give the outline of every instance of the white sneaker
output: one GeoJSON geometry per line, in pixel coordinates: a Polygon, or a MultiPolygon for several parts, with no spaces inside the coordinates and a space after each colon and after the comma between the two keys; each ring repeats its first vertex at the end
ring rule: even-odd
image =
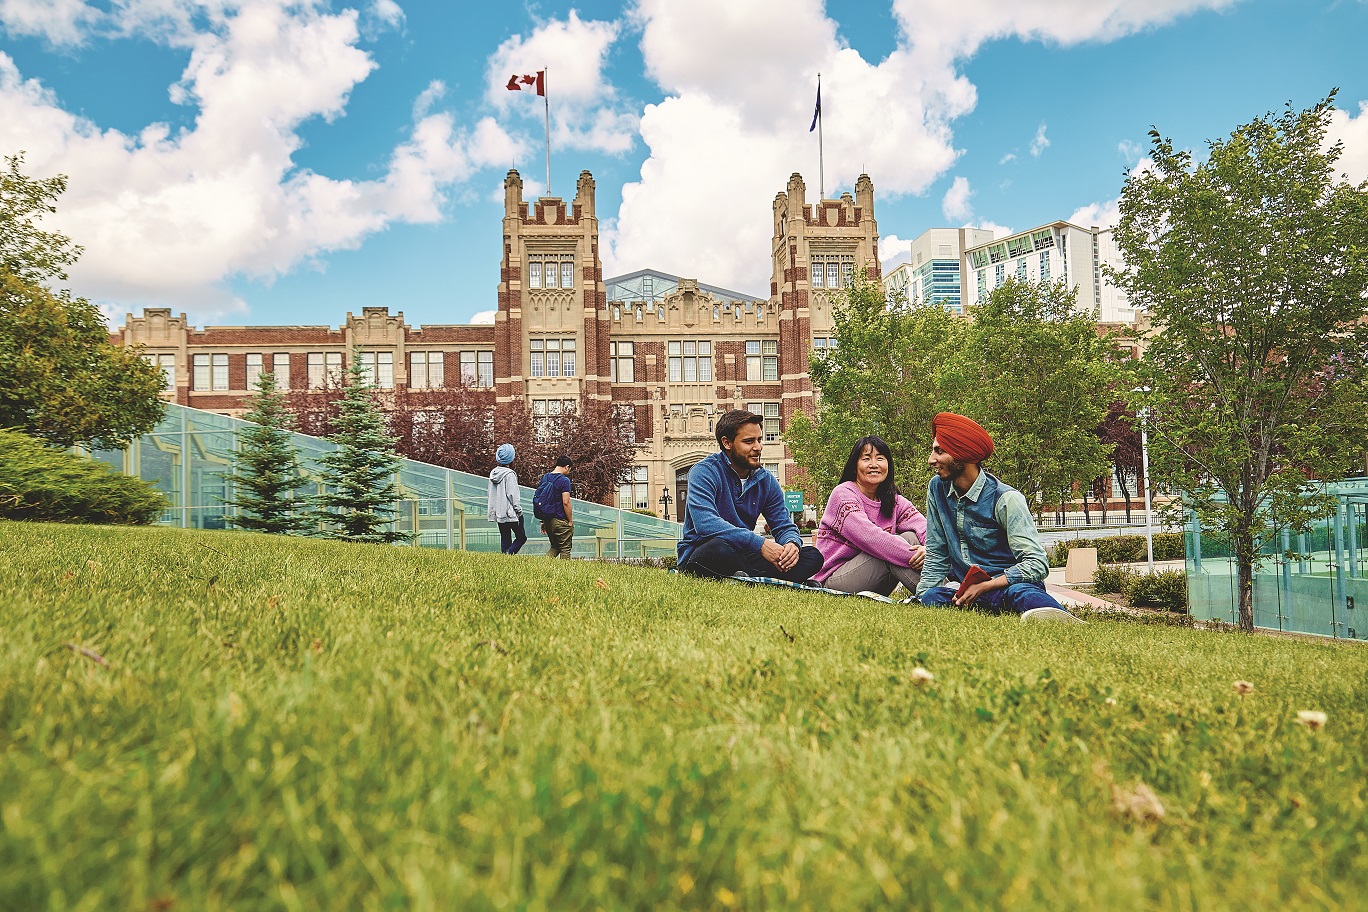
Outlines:
{"type": "Polygon", "coordinates": [[[1046,606],[1028,610],[1021,615],[1022,622],[1057,622],[1082,624],[1086,622],[1062,608],[1050,607],[1046,606]]]}

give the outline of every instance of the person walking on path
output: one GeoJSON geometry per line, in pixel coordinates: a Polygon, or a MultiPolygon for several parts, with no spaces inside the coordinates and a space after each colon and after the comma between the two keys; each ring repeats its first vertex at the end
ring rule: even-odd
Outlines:
{"type": "Polygon", "coordinates": [[[542,521],[542,531],[547,535],[549,543],[548,556],[568,559],[571,557],[574,528],[571,500],[571,483],[568,475],[571,470],[571,459],[566,455],[559,455],[553,470],[543,475],[534,497],[534,512],[536,517],[542,521]]]}
{"type": "Polygon", "coordinates": [[[517,475],[510,467],[516,456],[515,448],[509,443],[504,443],[496,449],[496,465],[490,472],[487,501],[487,515],[489,520],[498,523],[502,554],[517,554],[527,540],[520,498],[517,475]]]}
{"type": "Polygon", "coordinates": [[[814,539],[825,560],[813,579],[828,588],[851,593],[869,591],[888,596],[900,582],[910,594],[917,590],[924,558],[927,521],[920,511],[897,491],[893,478],[893,458],[888,444],[877,436],[865,436],[855,443],[841,477],[841,483],[832,491],[814,539]]]}
{"type": "Polygon", "coordinates": [[[1024,496],[989,473],[982,465],[994,452],[993,440],[986,430],[970,418],[943,411],[932,420],[933,442],[928,462],[934,473],[928,487],[926,553],[916,597],[928,606],[981,607],[997,613],[1019,613],[1023,620],[1079,621],[1046,592],[1043,582],[1048,573],[1048,560],[1024,496]]]}
{"type": "Polygon", "coordinates": [[[678,553],[678,569],[681,573],[714,578],[734,576],[772,577],[794,582],[807,582],[822,566],[822,553],[812,546],[803,546],[801,536],[785,505],[782,490],[774,476],[759,464],[763,447],[762,417],[745,410],[729,410],[718,420],[715,431],[720,450],[694,465],[689,473],[686,518],[678,553]],[[760,515],[764,516],[774,537],[773,541],[753,531],[760,515]]]}

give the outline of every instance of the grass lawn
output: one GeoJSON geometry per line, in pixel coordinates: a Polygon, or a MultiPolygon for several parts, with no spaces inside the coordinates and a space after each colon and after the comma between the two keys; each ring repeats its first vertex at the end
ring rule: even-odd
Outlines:
{"type": "Polygon", "coordinates": [[[614,565],[278,539],[249,534],[0,523],[0,909],[215,909],[950,908],[1074,909],[1361,908],[1368,890],[1368,648],[1108,621],[1061,626],[702,581],[614,565]],[[1329,716],[1319,731],[1297,723],[1300,709],[1329,716]],[[1231,687],[1238,678],[1256,685],[1243,699],[1231,687]]]}

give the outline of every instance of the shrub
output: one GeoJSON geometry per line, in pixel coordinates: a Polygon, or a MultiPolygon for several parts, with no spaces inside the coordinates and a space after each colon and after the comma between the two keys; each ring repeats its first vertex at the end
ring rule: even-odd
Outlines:
{"type": "Polygon", "coordinates": [[[1175,570],[1159,572],[1151,574],[1137,574],[1132,576],[1125,591],[1128,603],[1136,607],[1153,607],[1176,612],[1187,612],[1187,588],[1185,572],[1175,570]]]}
{"type": "Polygon", "coordinates": [[[0,430],[0,517],[9,519],[120,524],[149,524],[167,507],[166,498],[144,481],[117,473],[106,464],[45,445],[34,438],[16,430],[0,430]]]}
{"type": "Polygon", "coordinates": [[[658,518],[658,514],[653,510],[642,508],[634,508],[627,511],[631,513],[658,518]]]}
{"type": "MultiPolygon", "coordinates": [[[[1146,541],[1144,535],[1119,535],[1093,539],[1062,540],[1051,548],[1048,555],[1050,566],[1057,567],[1066,565],[1068,551],[1076,547],[1097,547],[1099,564],[1122,563],[1138,563],[1146,560],[1146,541]]],[[[1182,560],[1185,556],[1184,533],[1156,533],[1153,537],[1155,560],[1182,560]]]]}
{"type": "Polygon", "coordinates": [[[1126,568],[1104,565],[1099,565],[1095,573],[1093,582],[1094,590],[1099,593],[1115,593],[1126,594],[1130,580],[1137,574],[1126,568]]]}

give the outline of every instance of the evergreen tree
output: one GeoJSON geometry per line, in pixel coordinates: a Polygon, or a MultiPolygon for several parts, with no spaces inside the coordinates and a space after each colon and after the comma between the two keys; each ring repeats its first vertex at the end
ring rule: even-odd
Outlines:
{"type": "Polygon", "coordinates": [[[395,452],[395,440],[387,431],[384,417],[375,398],[375,386],[362,367],[360,349],[355,349],[343,377],[343,391],[333,433],[327,438],[339,448],[319,458],[325,492],[312,498],[316,509],[314,519],[321,524],[323,537],[356,542],[388,543],[408,539],[404,533],[384,528],[393,518],[398,494],[394,476],[400,462],[395,452]]]}
{"type": "Polygon", "coordinates": [[[285,407],[285,395],[277,389],[274,373],[264,372],[258,376],[252,410],[244,417],[254,425],[242,432],[237,473],[225,477],[237,486],[238,497],[226,503],[243,511],[232,520],[235,525],[249,530],[278,534],[298,533],[307,530],[310,524],[304,502],[295,492],[306,482],[300,471],[297,452],[291,440],[292,417],[285,407]]]}

